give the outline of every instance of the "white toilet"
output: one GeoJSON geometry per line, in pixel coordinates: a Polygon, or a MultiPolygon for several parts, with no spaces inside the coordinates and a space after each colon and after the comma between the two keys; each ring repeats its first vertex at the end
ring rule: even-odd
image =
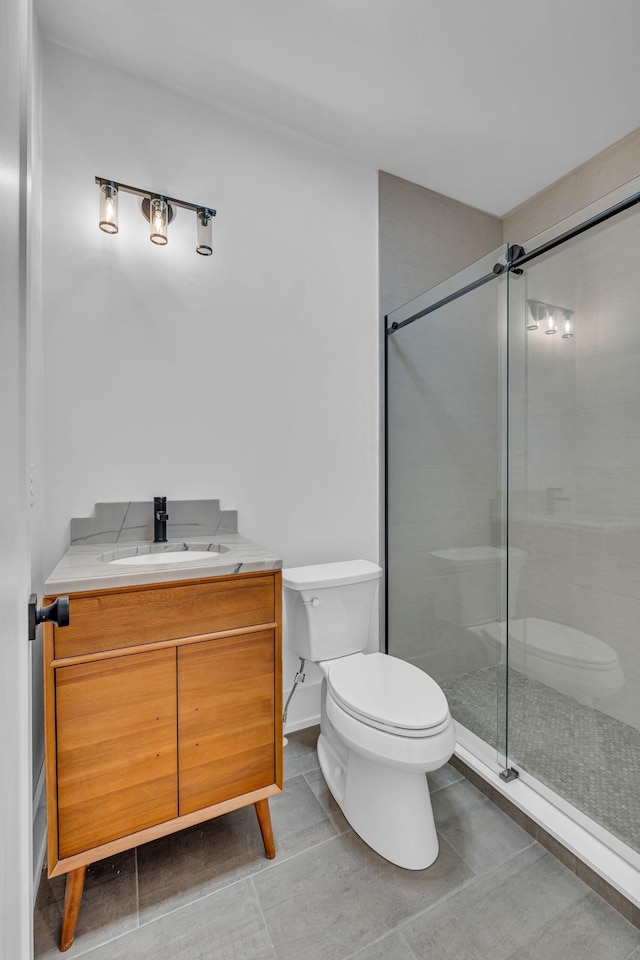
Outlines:
{"type": "MultiPolygon", "coordinates": [[[[509,667],[587,705],[595,705],[599,699],[614,696],[624,685],[625,677],[616,651],[602,640],[570,626],[535,617],[515,618],[516,602],[519,583],[529,555],[523,550],[510,548],[508,554],[509,615],[508,626],[509,651],[508,655],[509,667]]],[[[453,589],[449,591],[442,589],[435,596],[435,612],[440,618],[463,628],[480,641],[488,652],[490,665],[505,660],[505,625],[500,606],[500,585],[504,578],[508,551],[492,546],[478,546],[431,552],[431,556],[439,562],[441,575],[450,577],[453,589]]]]}
{"type": "Polygon", "coordinates": [[[319,763],[328,786],[354,831],[379,854],[400,867],[417,870],[431,866],[438,854],[438,842],[425,773],[446,764],[455,747],[455,729],[444,693],[433,679],[411,664],[381,653],[365,654],[372,611],[382,568],[363,559],[288,569],[283,570],[287,619],[293,647],[300,657],[318,664],[323,673],[321,729],[317,747],[319,763]]]}

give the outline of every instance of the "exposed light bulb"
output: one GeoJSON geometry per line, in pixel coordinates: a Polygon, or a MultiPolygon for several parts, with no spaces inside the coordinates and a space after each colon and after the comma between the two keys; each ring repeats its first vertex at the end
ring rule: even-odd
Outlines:
{"type": "Polygon", "coordinates": [[[101,230],[107,233],[114,234],[118,232],[118,189],[113,183],[105,182],[100,184],[100,214],[99,225],[101,230]]]}
{"type": "Polygon", "coordinates": [[[167,233],[168,215],[168,206],[166,201],[160,197],[152,197],[150,200],[150,226],[151,224],[150,237],[151,241],[159,245],[166,245],[168,241],[167,233]]]}

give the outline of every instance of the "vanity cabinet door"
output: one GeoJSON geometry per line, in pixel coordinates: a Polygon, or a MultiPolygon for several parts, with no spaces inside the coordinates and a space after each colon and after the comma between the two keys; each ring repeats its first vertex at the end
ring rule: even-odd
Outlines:
{"type": "Polygon", "coordinates": [[[65,858],[177,816],[177,755],[176,648],[172,648],[59,667],[55,672],[59,857],[65,858]]]}
{"type": "Polygon", "coordinates": [[[178,742],[179,764],[179,810],[180,816],[275,783],[276,778],[275,759],[275,717],[276,635],[274,630],[268,630],[190,644],[178,648],[178,742]]]}

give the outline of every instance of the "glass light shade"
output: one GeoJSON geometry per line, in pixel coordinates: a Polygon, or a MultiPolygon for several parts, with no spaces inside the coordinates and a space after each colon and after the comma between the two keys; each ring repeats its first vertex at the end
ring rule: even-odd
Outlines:
{"type": "Polygon", "coordinates": [[[567,311],[565,314],[565,317],[562,324],[563,328],[562,339],[568,339],[573,338],[574,334],[574,325],[571,312],[567,311]]]}
{"type": "Polygon", "coordinates": [[[107,233],[114,234],[118,232],[118,189],[113,183],[102,183],[100,186],[100,218],[99,223],[100,229],[107,233]]]}
{"type": "Polygon", "coordinates": [[[557,331],[557,326],[554,311],[548,310],[546,317],[546,325],[545,334],[555,334],[557,331]]]}
{"type": "Polygon", "coordinates": [[[168,241],[167,231],[168,219],[168,204],[163,198],[157,197],[151,197],[150,202],[149,218],[150,224],[150,238],[153,243],[160,245],[165,245],[168,241]]]}
{"type": "Polygon", "coordinates": [[[197,237],[196,252],[204,256],[212,255],[212,216],[209,210],[205,209],[197,210],[197,237]]]}
{"type": "Polygon", "coordinates": [[[526,326],[526,330],[533,331],[538,330],[540,325],[539,320],[539,308],[538,304],[529,303],[527,308],[529,315],[529,320],[526,326]]]}

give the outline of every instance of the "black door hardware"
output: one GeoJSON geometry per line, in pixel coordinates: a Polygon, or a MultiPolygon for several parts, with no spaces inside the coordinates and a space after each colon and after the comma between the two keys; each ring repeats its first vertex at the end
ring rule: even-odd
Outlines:
{"type": "Polygon", "coordinates": [[[28,617],[29,641],[35,640],[37,625],[44,622],[50,622],[54,623],[59,627],[63,627],[69,625],[69,600],[68,596],[60,596],[50,605],[42,607],[38,606],[37,597],[36,593],[30,596],[28,607],[28,617]]]}

